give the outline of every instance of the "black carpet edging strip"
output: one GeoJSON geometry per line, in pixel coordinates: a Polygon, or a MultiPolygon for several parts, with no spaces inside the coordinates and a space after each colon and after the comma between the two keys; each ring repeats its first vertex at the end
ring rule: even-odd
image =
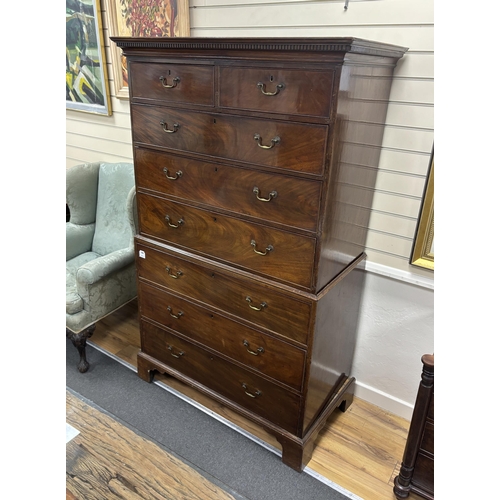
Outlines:
{"type": "Polygon", "coordinates": [[[138,377],[136,368],[88,341],[87,356],[90,363],[89,371],[83,375],[77,371],[78,353],[68,340],[66,376],[68,388],[94,404],[121,423],[148,439],[187,464],[237,498],[252,500],[362,500],[355,495],[307,468],[300,474],[281,463],[281,452],[259,442],[251,435],[185,396],[180,396],[160,382],[149,384],[138,377]]]}

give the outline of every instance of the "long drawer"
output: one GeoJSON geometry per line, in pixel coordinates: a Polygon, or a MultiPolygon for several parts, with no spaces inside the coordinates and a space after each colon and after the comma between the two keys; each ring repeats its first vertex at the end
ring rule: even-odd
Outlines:
{"type": "Polygon", "coordinates": [[[222,273],[216,266],[203,265],[191,262],[163,249],[154,248],[149,242],[147,246],[136,239],[136,269],[139,277],[166,287],[176,293],[189,297],[270,330],[282,336],[306,345],[311,314],[311,303],[293,298],[280,292],[274,288],[264,286],[256,281],[244,279],[233,274],[222,273]]]}
{"type": "Polygon", "coordinates": [[[299,395],[274,384],[263,378],[191,343],[176,336],[171,332],[153,325],[141,319],[141,350],[145,353],[234,402],[292,433],[296,434],[298,429],[299,411],[301,399],[299,395]]]}
{"type": "Polygon", "coordinates": [[[224,355],[273,378],[299,391],[302,389],[305,358],[305,351],[290,345],[274,337],[226,318],[215,312],[196,305],[189,301],[170,294],[144,283],[139,283],[139,291],[141,315],[151,319],[177,332],[219,352],[224,355]]]}
{"type": "Polygon", "coordinates": [[[174,197],[204,203],[212,206],[265,220],[311,231],[317,230],[321,185],[320,181],[297,178],[286,175],[272,174],[256,170],[238,168],[201,161],[170,154],[139,148],[135,148],[136,184],[138,189],[144,188],[174,197]]]}
{"type": "Polygon", "coordinates": [[[251,223],[235,218],[192,207],[154,196],[138,193],[137,195],[141,234],[169,242],[187,249],[193,250],[251,271],[310,289],[312,285],[315,254],[315,238],[306,237],[269,227],[251,223]]]}
{"type": "Polygon", "coordinates": [[[330,112],[330,105],[333,92],[333,70],[304,70],[264,67],[260,68],[240,67],[221,67],[220,72],[220,105],[224,107],[286,114],[328,117],[330,112]]]}
{"type": "Polygon", "coordinates": [[[220,158],[226,158],[259,165],[321,175],[324,170],[324,161],[328,126],[248,118],[212,113],[205,113],[162,107],[156,107],[132,104],[131,109],[133,143],[164,147],[177,151],[192,152],[220,158]]]}

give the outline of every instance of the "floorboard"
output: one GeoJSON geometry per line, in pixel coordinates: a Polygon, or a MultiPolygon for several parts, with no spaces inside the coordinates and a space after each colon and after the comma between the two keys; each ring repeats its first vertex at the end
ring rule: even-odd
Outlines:
{"type": "Polygon", "coordinates": [[[163,500],[167,499],[206,500],[235,500],[235,497],[211,482],[195,470],[150,441],[138,435],[112,418],[67,392],[66,397],[66,422],[79,431],[78,435],[69,441],[66,446],[66,500],[93,500],[163,500]]]}

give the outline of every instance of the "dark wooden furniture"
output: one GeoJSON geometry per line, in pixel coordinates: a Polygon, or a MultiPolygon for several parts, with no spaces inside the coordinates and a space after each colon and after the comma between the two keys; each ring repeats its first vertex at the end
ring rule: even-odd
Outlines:
{"type": "Polygon", "coordinates": [[[309,460],[316,436],[335,407],[345,410],[352,400],[354,378],[350,376],[364,267],[366,230],[394,66],[407,49],[358,39],[177,39],[112,38],[127,56],[140,234],[136,238],[141,338],[137,373],[150,382],[156,371],[172,375],[264,427],[281,442],[284,462],[299,472],[309,460]]]}
{"type": "Polygon", "coordinates": [[[422,360],[423,366],[422,379],[418,391],[400,471],[399,475],[394,480],[394,492],[397,498],[406,498],[411,491],[429,500],[434,500],[434,355],[423,355],[422,360]]]}

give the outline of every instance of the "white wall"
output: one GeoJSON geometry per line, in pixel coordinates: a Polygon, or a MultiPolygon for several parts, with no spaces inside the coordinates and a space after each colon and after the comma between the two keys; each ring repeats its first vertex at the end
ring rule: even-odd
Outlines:
{"type": "MultiPolygon", "coordinates": [[[[363,38],[405,46],[410,48],[396,68],[382,147],[367,240],[368,275],[353,374],[357,379],[357,395],[408,418],[417,390],[421,370],[420,357],[433,351],[433,273],[410,265],[409,260],[434,139],[434,0],[350,0],[348,10],[344,10],[345,0],[190,0],[191,37],[349,36],[363,38]]],[[[132,161],[132,152],[128,101],[117,99],[110,81],[112,112],[111,118],[67,110],[66,123],[67,167],[88,161],[132,161]]],[[[113,74],[110,65],[108,23],[105,2],[102,2],[104,33],[109,75],[113,74]]],[[[364,188],[353,184],[353,189],[364,188]]]]}
{"type": "Polygon", "coordinates": [[[368,271],[361,306],[361,315],[352,373],[356,377],[355,395],[400,416],[410,419],[422,371],[421,355],[434,353],[434,293],[431,281],[422,281],[418,285],[408,281],[404,281],[368,271]]]}

